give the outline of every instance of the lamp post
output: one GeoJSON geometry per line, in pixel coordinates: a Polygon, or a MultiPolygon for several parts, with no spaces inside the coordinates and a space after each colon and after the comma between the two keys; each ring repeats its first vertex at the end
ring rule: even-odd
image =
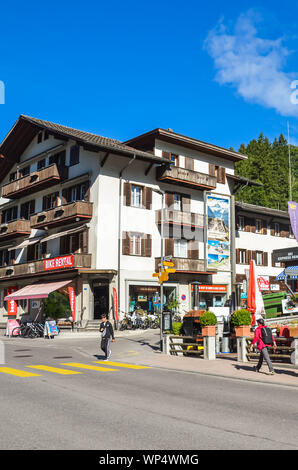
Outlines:
{"type": "MultiPolygon", "coordinates": [[[[161,229],[160,233],[161,237],[161,273],[164,269],[163,263],[164,253],[164,207],[165,191],[158,189],[152,188],[153,191],[156,192],[162,196],[161,213],[161,229]]],[[[162,326],[163,322],[163,282],[161,282],[160,287],[160,351],[162,351],[163,347],[162,348],[163,342],[162,326]]]]}

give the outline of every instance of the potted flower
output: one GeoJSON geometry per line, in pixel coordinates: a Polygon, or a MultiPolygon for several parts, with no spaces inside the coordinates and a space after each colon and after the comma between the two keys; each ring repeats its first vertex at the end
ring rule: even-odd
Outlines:
{"type": "Polygon", "coordinates": [[[293,320],[290,324],[289,327],[289,331],[290,337],[298,337],[298,324],[297,320],[293,320]]]}
{"type": "Polygon", "coordinates": [[[200,317],[200,322],[202,329],[202,335],[205,336],[215,336],[216,332],[217,317],[214,313],[209,311],[205,311],[200,317]]]}
{"type": "Polygon", "coordinates": [[[249,311],[245,309],[239,309],[233,313],[231,320],[235,328],[236,335],[237,337],[244,336],[250,336],[251,315],[249,311]]]}

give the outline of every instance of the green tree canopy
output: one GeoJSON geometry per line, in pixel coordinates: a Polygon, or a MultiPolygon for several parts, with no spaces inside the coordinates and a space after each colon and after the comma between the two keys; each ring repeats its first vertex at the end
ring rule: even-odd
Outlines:
{"type": "MultiPolygon", "coordinates": [[[[236,200],[248,203],[287,211],[287,202],[289,199],[289,149],[287,141],[282,134],[271,143],[268,138],[261,133],[257,140],[253,139],[246,146],[242,144],[238,151],[248,156],[247,160],[235,163],[235,174],[263,183],[263,187],[247,187],[240,190],[236,196],[236,200]]],[[[292,193],[292,200],[298,201],[298,147],[291,146],[292,193]]]]}

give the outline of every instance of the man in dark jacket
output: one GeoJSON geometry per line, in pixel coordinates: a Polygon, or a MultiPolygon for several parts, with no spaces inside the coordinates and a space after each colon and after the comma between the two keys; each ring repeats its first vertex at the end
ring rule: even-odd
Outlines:
{"type": "Polygon", "coordinates": [[[112,325],[108,320],[106,314],[101,317],[102,321],[100,325],[100,331],[102,336],[101,343],[101,348],[102,350],[105,354],[105,359],[103,360],[107,361],[110,358],[111,354],[110,343],[115,341],[114,334],[113,326],[112,325]]]}

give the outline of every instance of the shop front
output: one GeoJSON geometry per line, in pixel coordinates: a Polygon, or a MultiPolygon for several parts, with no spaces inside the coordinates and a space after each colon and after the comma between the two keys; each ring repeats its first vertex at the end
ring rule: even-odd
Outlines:
{"type": "MultiPolygon", "coordinates": [[[[138,312],[148,314],[152,314],[160,312],[161,303],[160,300],[160,286],[157,284],[153,284],[138,282],[129,282],[127,286],[128,292],[128,306],[127,310],[129,313],[138,312]]],[[[163,290],[164,292],[163,305],[164,309],[173,301],[176,299],[177,291],[177,286],[174,284],[164,284],[163,290]]]]}
{"type": "MultiPolygon", "coordinates": [[[[213,312],[218,316],[223,316],[225,317],[229,315],[229,306],[227,305],[228,297],[228,286],[224,284],[219,285],[213,284],[199,284],[198,288],[199,290],[199,303],[200,309],[205,310],[209,310],[213,312]]],[[[191,284],[191,308],[194,309],[195,301],[194,284],[191,284]]]]}

